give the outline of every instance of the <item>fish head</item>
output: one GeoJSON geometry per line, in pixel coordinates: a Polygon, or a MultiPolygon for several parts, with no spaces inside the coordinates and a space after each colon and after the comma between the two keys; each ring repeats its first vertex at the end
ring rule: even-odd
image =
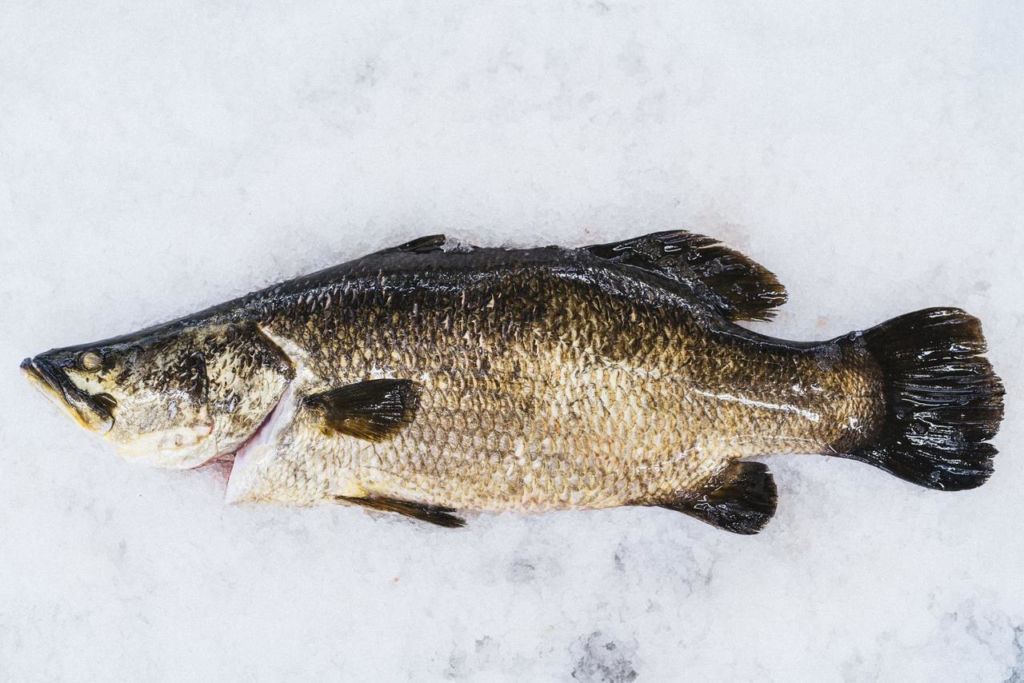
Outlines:
{"type": "Polygon", "coordinates": [[[255,433],[277,403],[295,373],[288,358],[251,323],[191,324],[176,322],[100,342],[50,350],[22,362],[21,367],[27,378],[80,425],[111,440],[124,457],[162,467],[181,469],[195,467],[233,452],[255,433]]]}

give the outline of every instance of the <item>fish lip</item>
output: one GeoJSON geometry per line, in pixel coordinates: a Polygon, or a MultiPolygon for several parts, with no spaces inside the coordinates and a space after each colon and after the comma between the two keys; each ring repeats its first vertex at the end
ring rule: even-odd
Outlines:
{"type": "Polygon", "coordinates": [[[105,434],[113,427],[114,419],[110,411],[89,394],[77,388],[66,374],[45,360],[38,358],[26,358],[20,365],[21,369],[31,381],[45,393],[57,400],[64,409],[85,428],[105,434]]]}

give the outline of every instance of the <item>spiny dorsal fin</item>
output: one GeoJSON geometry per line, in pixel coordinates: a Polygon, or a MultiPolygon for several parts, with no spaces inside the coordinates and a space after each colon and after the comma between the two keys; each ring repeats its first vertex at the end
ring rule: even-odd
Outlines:
{"type": "Polygon", "coordinates": [[[401,252],[410,253],[425,254],[440,251],[448,238],[443,234],[435,234],[421,237],[400,245],[382,250],[376,253],[382,254],[395,253],[401,252]]]}
{"type": "Polygon", "coordinates": [[[375,253],[375,255],[402,254],[416,254],[420,255],[431,254],[438,252],[459,253],[463,254],[477,250],[479,247],[456,240],[448,240],[444,234],[437,234],[419,238],[395,247],[387,248],[375,253]]]}
{"type": "Polygon", "coordinates": [[[385,441],[393,437],[412,421],[419,406],[419,385],[408,379],[380,379],[355,383],[306,397],[302,404],[320,414],[325,431],[338,433],[373,442],[385,441]]]}
{"type": "Polygon", "coordinates": [[[431,505],[375,496],[361,497],[335,496],[336,502],[353,504],[380,511],[392,512],[447,528],[459,528],[465,526],[465,520],[451,513],[456,511],[452,508],[431,505]]]}
{"type": "Polygon", "coordinates": [[[772,273],[746,256],[726,247],[716,240],[705,236],[684,231],[672,231],[653,234],[621,242],[585,247],[590,253],[600,257],[663,275],[675,280],[702,284],[710,303],[715,309],[731,320],[770,320],[775,314],[774,309],[786,301],[787,293],[772,273]]]}
{"type": "Polygon", "coordinates": [[[721,529],[744,535],[756,534],[767,524],[775,513],[777,502],[777,490],[773,478],[766,465],[757,462],[743,461],[733,461],[720,472],[714,475],[699,490],[683,492],[674,500],[663,502],[658,506],[684,513],[721,529]]]}

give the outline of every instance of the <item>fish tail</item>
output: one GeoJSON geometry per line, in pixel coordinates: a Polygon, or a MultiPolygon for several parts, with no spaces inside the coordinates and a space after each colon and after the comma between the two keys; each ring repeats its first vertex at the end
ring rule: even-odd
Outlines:
{"type": "Polygon", "coordinates": [[[960,490],[978,487],[991,476],[996,448],[987,441],[996,436],[1003,414],[1003,386],[988,360],[982,356],[986,347],[979,320],[956,308],[933,308],[902,315],[863,332],[862,340],[882,369],[886,412],[876,440],[844,456],[871,464],[913,483],[933,489],[960,490]]]}

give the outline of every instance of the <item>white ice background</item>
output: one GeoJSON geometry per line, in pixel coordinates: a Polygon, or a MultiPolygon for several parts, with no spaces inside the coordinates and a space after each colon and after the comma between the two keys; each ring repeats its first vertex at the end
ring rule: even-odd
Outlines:
{"type": "Polygon", "coordinates": [[[512,2],[27,2],[0,3],[0,680],[7,681],[958,681],[1024,682],[1024,434],[1019,397],[1024,389],[1024,5],[1018,2],[774,2],[512,2]],[[794,339],[828,338],[921,307],[956,304],[981,317],[1009,397],[994,477],[980,489],[956,494],[924,490],[857,462],[809,456],[766,457],[779,485],[779,514],[759,537],[736,537],[667,510],[633,509],[534,516],[480,515],[455,532],[339,506],[308,509],[224,505],[224,479],[208,471],[170,472],[133,466],[51,407],[18,373],[23,356],[128,332],[420,235],[441,231],[480,245],[580,245],[682,227],[717,236],[772,269],[789,289],[791,301],[766,331],[794,339]]]}

